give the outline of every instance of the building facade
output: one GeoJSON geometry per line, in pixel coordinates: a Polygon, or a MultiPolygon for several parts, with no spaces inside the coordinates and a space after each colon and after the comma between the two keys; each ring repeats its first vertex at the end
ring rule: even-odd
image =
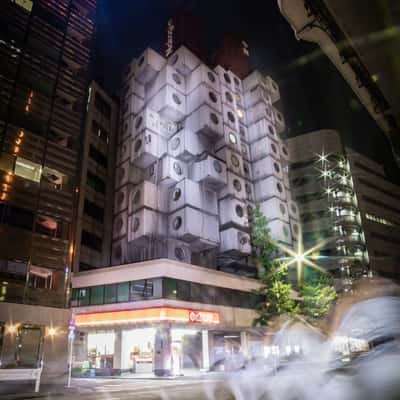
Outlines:
{"type": "Polygon", "coordinates": [[[0,329],[2,335],[1,368],[23,367],[35,368],[44,363],[43,379],[63,376],[67,365],[67,331],[71,313],[69,309],[70,284],[75,226],[80,142],[86,96],[86,80],[94,22],[95,0],[34,0],[14,1],[4,0],[0,6],[0,52],[0,82],[2,95],[0,101],[0,271],[1,278],[0,329]]]}
{"type": "Polygon", "coordinates": [[[104,92],[96,82],[92,82],[89,87],[82,156],[80,191],[78,210],[74,268],[74,272],[109,266],[111,259],[111,249],[114,188],[115,147],[117,136],[118,114],[118,104],[104,92]]]}
{"type": "Polygon", "coordinates": [[[397,205],[399,188],[386,179],[383,167],[370,159],[343,146],[339,133],[333,130],[323,130],[309,133],[288,139],[287,143],[292,155],[290,171],[290,176],[293,193],[299,205],[303,236],[305,247],[310,248],[320,243],[318,263],[331,271],[338,279],[339,286],[350,287],[353,278],[367,275],[372,272],[394,277],[398,268],[398,214],[397,205]]]}

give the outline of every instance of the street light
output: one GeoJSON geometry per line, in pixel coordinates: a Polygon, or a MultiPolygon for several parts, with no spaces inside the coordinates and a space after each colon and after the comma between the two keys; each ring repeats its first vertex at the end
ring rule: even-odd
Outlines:
{"type": "Polygon", "coordinates": [[[10,334],[14,334],[17,330],[17,325],[11,324],[9,326],[8,324],[7,331],[10,334]]]}
{"type": "Polygon", "coordinates": [[[53,327],[49,327],[47,330],[47,334],[52,337],[54,337],[57,333],[57,329],[53,327]]]}

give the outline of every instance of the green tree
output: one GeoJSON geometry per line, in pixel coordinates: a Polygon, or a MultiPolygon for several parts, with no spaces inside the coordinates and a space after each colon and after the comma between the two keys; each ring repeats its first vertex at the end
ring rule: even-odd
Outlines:
{"type": "Polygon", "coordinates": [[[254,321],[254,325],[267,326],[272,319],[281,315],[292,315],[298,312],[298,308],[293,299],[289,298],[292,291],[292,286],[288,281],[288,268],[275,260],[277,252],[277,247],[272,240],[270,236],[270,231],[268,227],[268,221],[258,208],[253,211],[252,218],[252,244],[254,251],[254,256],[258,269],[259,278],[262,283],[262,287],[256,292],[263,297],[263,301],[259,305],[257,309],[258,316],[254,321]]]}

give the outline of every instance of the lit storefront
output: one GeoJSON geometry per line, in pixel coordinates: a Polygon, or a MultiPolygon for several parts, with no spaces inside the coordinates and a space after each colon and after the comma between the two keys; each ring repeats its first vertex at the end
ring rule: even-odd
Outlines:
{"type": "Polygon", "coordinates": [[[74,347],[74,367],[82,372],[95,370],[95,374],[105,374],[126,372],[133,373],[179,374],[194,370],[209,369],[212,364],[235,353],[248,354],[261,346],[260,338],[254,341],[249,333],[255,314],[254,308],[260,299],[253,292],[260,284],[256,281],[198,267],[185,265],[169,260],[156,260],[133,265],[128,265],[106,269],[79,273],[74,278],[73,306],[76,331],[74,347]]]}

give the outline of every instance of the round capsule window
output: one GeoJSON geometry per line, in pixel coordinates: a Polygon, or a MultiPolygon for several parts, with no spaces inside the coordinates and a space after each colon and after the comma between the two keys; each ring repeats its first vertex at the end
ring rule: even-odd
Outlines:
{"type": "Polygon", "coordinates": [[[142,145],[142,141],[143,140],[139,139],[135,142],[134,151],[137,152],[141,149],[142,145]]]}
{"type": "Polygon", "coordinates": [[[238,179],[234,179],[233,181],[233,185],[236,191],[240,192],[242,190],[242,186],[239,180],[238,179]]]}
{"type": "Polygon", "coordinates": [[[271,82],[272,87],[274,91],[277,91],[278,90],[277,85],[273,82],[271,82]]]}
{"type": "Polygon", "coordinates": [[[285,146],[282,146],[282,150],[283,154],[287,156],[288,154],[288,152],[285,146]]]}
{"type": "Polygon", "coordinates": [[[217,103],[217,99],[218,100],[216,95],[215,94],[215,93],[210,91],[209,93],[209,97],[210,99],[213,103],[217,103]]]}
{"type": "Polygon", "coordinates": [[[287,227],[285,226],[283,226],[283,233],[285,237],[288,237],[289,235],[289,231],[287,227]]]}
{"type": "Polygon", "coordinates": [[[279,121],[282,121],[282,117],[280,113],[277,113],[277,117],[279,121]]]}
{"type": "Polygon", "coordinates": [[[125,198],[125,196],[124,191],[123,193],[122,191],[118,193],[117,198],[117,204],[120,205],[122,204],[125,198]]]}
{"type": "Polygon", "coordinates": [[[297,213],[297,207],[293,204],[291,204],[291,209],[293,213],[297,213]]]}
{"type": "Polygon", "coordinates": [[[294,233],[296,233],[297,234],[299,230],[299,228],[297,224],[293,224],[293,229],[294,233]]]}
{"type": "Polygon", "coordinates": [[[245,186],[246,193],[249,195],[251,194],[251,188],[250,184],[246,183],[245,186]]]}
{"type": "Polygon", "coordinates": [[[244,211],[242,206],[238,205],[236,205],[235,210],[237,216],[241,218],[244,216],[244,211]]]}
{"type": "Polygon", "coordinates": [[[133,232],[137,232],[140,226],[140,222],[139,218],[135,217],[133,224],[133,232]]]}
{"type": "Polygon", "coordinates": [[[273,136],[275,136],[275,132],[273,127],[270,125],[268,125],[268,129],[270,134],[273,136]]]}
{"type": "Polygon", "coordinates": [[[143,117],[141,116],[139,116],[136,120],[135,125],[135,129],[138,129],[141,125],[143,121],[143,117]]]}
{"type": "Polygon", "coordinates": [[[229,103],[233,103],[234,100],[233,97],[230,92],[226,91],[225,93],[225,97],[226,99],[229,103]]]}
{"type": "Polygon", "coordinates": [[[178,230],[182,225],[182,217],[178,216],[174,218],[173,223],[172,222],[173,228],[174,230],[178,230]]]}
{"type": "Polygon", "coordinates": [[[145,59],[143,55],[139,60],[138,63],[139,66],[141,66],[144,62],[145,59]]]}
{"type": "Polygon", "coordinates": [[[282,185],[278,182],[276,186],[278,191],[281,193],[283,192],[283,190],[282,185]]]}
{"type": "Polygon", "coordinates": [[[185,250],[181,247],[175,247],[174,252],[175,256],[177,260],[182,261],[185,259],[185,250]]]}
{"type": "Polygon", "coordinates": [[[210,82],[215,83],[216,81],[215,75],[212,72],[208,71],[207,74],[207,76],[210,81],[210,82]]]}
{"type": "Polygon", "coordinates": [[[280,204],[279,207],[281,214],[284,215],[286,214],[286,210],[283,204],[280,204]]]}
{"type": "Polygon", "coordinates": [[[239,243],[242,245],[244,245],[248,243],[249,241],[248,237],[244,235],[240,234],[239,239],[239,243]]]}
{"type": "Polygon", "coordinates": [[[155,172],[155,166],[153,165],[152,164],[149,168],[149,174],[151,177],[154,176],[155,172]]]}
{"type": "Polygon", "coordinates": [[[180,55],[176,54],[171,58],[171,64],[174,65],[176,64],[179,58],[179,56],[180,55]]]}
{"type": "Polygon", "coordinates": [[[235,118],[234,114],[230,111],[228,111],[227,114],[228,120],[233,123],[235,123],[235,118]]]}
{"type": "Polygon", "coordinates": [[[273,165],[276,172],[279,173],[280,172],[280,168],[278,164],[275,162],[274,161],[273,165]]]}
{"type": "Polygon", "coordinates": [[[223,75],[225,82],[229,84],[231,83],[231,79],[228,73],[226,71],[223,75]]]}
{"type": "Polygon", "coordinates": [[[133,198],[133,203],[135,204],[139,204],[140,202],[141,195],[141,191],[139,190],[137,190],[134,195],[133,198]]]}
{"type": "Polygon", "coordinates": [[[180,76],[176,73],[175,72],[172,74],[172,78],[177,85],[181,85],[182,84],[182,80],[180,76]]]}
{"type": "Polygon", "coordinates": [[[271,148],[274,154],[275,153],[276,155],[277,151],[277,148],[275,144],[273,143],[271,143],[271,148]]]}
{"type": "Polygon", "coordinates": [[[180,188],[175,188],[175,191],[174,189],[172,197],[173,201],[177,201],[181,198],[182,192],[180,188]]]}
{"type": "Polygon", "coordinates": [[[243,166],[244,173],[247,175],[249,175],[250,171],[249,169],[249,165],[246,163],[244,163],[243,166]]]}
{"type": "Polygon", "coordinates": [[[236,168],[240,166],[240,161],[238,157],[236,155],[232,154],[231,157],[231,161],[232,165],[236,168]]]}
{"type": "Polygon", "coordinates": [[[118,218],[116,224],[116,228],[118,232],[120,232],[123,226],[123,222],[122,218],[118,218]]]}
{"type": "Polygon", "coordinates": [[[237,144],[237,139],[236,135],[232,132],[230,132],[228,136],[229,138],[230,143],[233,144],[237,144]]]}
{"type": "Polygon", "coordinates": [[[178,96],[175,92],[172,96],[173,101],[178,105],[180,105],[182,102],[179,96],[178,96]]]}
{"type": "Polygon", "coordinates": [[[180,163],[176,162],[173,163],[173,168],[176,174],[178,175],[182,175],[183,172],[180,163]]]}
{"type": "Polygon", "coordinates": [[[243,126],[239,126],[239,132],[241,137],[244,138],[245,138],[245,128],[244,130],[243,126]]]}
{"type": "Polygon", "coordinates": [[[217,125],[219,122],[219,120],[216,114],[214,113],[210,113],[210,119],[213,124],[217,125]]]}
{"type": "Polygon", "coordinates": [[[236,86],[239,86],[240,84],[240,82],[238,78],[236,77],[234,77],[234,82],[236,86]]]}
{"type": "Polygon", "coordinates": [[[215,160],[213,162],[213,166],[215,170],[217,173],[221,173],[223,169],[221,163],[219,161],[215,160]]]}
{"type": "Polygon", "coordinates": [[[176,150],[179,146],[181,141],[179,137],[172,139],[171,146],[172,150],[176,150]]]}

